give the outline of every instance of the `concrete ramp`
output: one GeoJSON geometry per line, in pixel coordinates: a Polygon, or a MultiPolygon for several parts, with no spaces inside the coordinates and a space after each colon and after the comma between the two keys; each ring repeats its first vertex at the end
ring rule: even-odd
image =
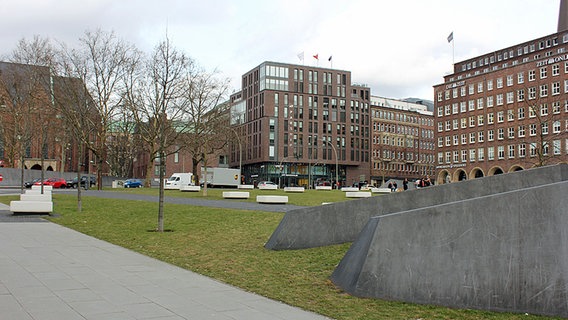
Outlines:
{"type": "Polygon", "coordinates": [[[331,278],[336,285],[352,295],[425,304],[432,304],[458,308],[465,308],[526,313],[568,317],[568,181],[563,181],[535,187],[531,187],[374,217],[367,221],[360,235],[336,269],[331,278]]]}
{"type": "Polygon", "coordinates": [[[383,195],[356,200],[288,211],[265,245],[267,249],[275,250],[300,249],[337,244],[354,241],[370,217],[431,206],[530,187],[568,180],[568,165],[562,164],[538,168],[455,183],[428,187],[422,189],[383,195]]]}

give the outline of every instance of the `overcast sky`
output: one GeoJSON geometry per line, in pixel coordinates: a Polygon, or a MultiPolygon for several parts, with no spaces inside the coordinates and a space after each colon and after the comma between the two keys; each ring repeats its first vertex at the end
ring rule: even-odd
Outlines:
{"type": "Polygon", "coordinates": [[[452,60],[459,61],[556,32],[558,16],[559,0],[340,0],[149,0],[0,0],[0,56],[5,58],[15,47],[18,40],[38,35],[67,43],[73,46],[86,30],[102,29],[115,32],[118,36],[148,52],[167,35],[175,47],[185,52],[209,71],[216,69],[230,80],[234,90],[240,90],[240,76],[265,61],[273,61],[297,64],[318,65],[313,55],[318,54],[320,67],[332,67],[327,58],[332,57],[333,68],[352,71],[352,82],[369,85],[373,95],[394,98],[416,97],[433,100],[433,85],[441,83],[444,75],[452,70],[452,60]],[[454,31],[454,55],[446,37],[454,31]],[[304,52],[304,63],[297,58],[300,52],[304,52]]]}

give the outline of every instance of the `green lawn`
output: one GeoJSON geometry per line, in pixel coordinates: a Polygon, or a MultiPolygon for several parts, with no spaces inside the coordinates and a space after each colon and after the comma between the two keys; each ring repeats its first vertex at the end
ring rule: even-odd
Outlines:
{"type": "MultiPolygon", "coordinates": [[[[72,195],[54,194],[54,211],[61,216],[48,218],[54,222],[98,238],[136,251],[265,296],[337,319],[549,319],[536,316],[453,309],[353,297],[338,290],[329,280],[331,273],[349,248],[349,244],[303,250],[283,251],[267,251],[263,246],[284,215],[280,213],[243,211],[169,204],[165,204],[165,227],[169,232],[159,233],[154,231],[157,224],[157,204],[148,202],[105,199],[94,197],[85,197],[83,203],[83,213],[76,213],[76,197],[72,195]]],[[[6,203],[14,197],[2,197],[1,201],[6,203]]],[[[307,193],[309,198],[320,195],[307,193]]],[[[153,190],[138,190],[135,192],[150,192],[153,190]]],[[[338,192],[337,200],[343,199],[338,192]]],[[[304,199],[305,203],[312,202],[304,199]]]]}

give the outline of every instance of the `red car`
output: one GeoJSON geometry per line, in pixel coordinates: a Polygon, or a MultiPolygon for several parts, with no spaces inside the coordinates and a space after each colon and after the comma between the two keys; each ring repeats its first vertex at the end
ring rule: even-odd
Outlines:
{"type": "MultiPolygon", "coordinates": [[[[52,188],[65,188],[67,187],[67,183],[65,179],[59,178],[50,178],[43,181],[44,186],[52,186],[52,188]]],[[[39,182],[34,183],[34,185],[41,185],[41,181],[37,181],[39,182]]]]}

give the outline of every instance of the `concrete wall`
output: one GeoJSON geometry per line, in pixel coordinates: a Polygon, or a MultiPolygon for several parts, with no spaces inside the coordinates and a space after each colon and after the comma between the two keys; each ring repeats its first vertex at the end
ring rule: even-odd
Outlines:
{"type": "Polygon", "coordinates": [[[277,228],[266,243],[265,247],[273,250],[298,249],[336,244],[354,241],[370,217],[391,213],[430,206],[524,188],[559,181],[568,180],[568,165],[561,164],[552,166],[532,169],[500,175],[492,176],[456,183],[433,186],[416,190],[412,190],[357,200],[295,210],[287,212],[277,228]]]}
{"type": "Polygon", "coordinates": [[[332,281],[348,293],[358,296],[462,308],[518,312],[568,317],[568,196],[568,181],[534,187],[392,214],[372,217],[332,275],[332,281]]]}

